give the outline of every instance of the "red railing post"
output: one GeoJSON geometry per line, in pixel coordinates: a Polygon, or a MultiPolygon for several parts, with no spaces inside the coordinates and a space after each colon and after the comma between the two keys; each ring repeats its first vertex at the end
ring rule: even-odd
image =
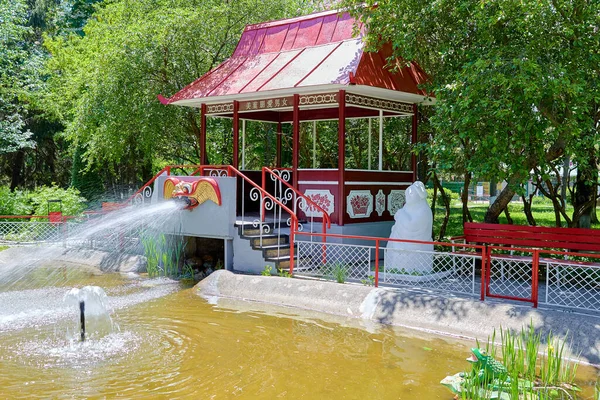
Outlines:
{"type": "Polygon", "coordinates": [[[493,249],[486,247],[486,257],[487,255],[486,271],[485,294],[486,296],[490,296],[490,288],[491,272],[492,250],[493,249]]]}
{"type": "Polygon", "coordinates": [[[298,226],[298,222],[297,218],[293,215],[292,216],[292,226],[290,232],[290,264],[289,271],[290,275],[293,275],[294,265],[294,247],[295,231],[297,230],[298,226]]]}
{"type": "Polygon", "coordinates": [[[481,280],[480,297],[480,301],[485,301],[486,285],[487,280],[486,275],[487,264],[488,258],[487,251],[487,247],[484,246],[482,249],[481,273],[481,280]]]}
{"type": "Polygon", "coordinates": [[[536,308],[538,307],[538,284],[539,262],[539,250],[535,250],[533,251],[532,274],[532,297],[533,307],[536,308]]]}
{"type": "MultiPolygon", "coordinates": [[[[267,167],[262,167],[262,189],[266,194],[266,181],[265,168],[267,167]]],[[[261,209],[261,213],[262,217],[261,216],[261,221],[264,222],[266,216],[265,205],[263,201],[261,209]]],[[[273,209],[275,213],[275,204],[273,208],[273,209]]]]}
{"type": "Polygon", "coordinates": [[[375,248],[375,279],[374,286],[377,287],[379,286],[379,251],[380,243],[379,239],[376,239],[375,248]]]}

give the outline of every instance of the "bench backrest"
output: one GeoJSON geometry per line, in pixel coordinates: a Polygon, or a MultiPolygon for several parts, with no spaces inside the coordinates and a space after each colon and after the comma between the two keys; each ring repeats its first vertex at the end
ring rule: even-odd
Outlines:
{"type": "Polygon", "coordinates": [[[499,224],[471,223],[464,223],[464,234],[467,242],[474,243],[481,243],[499,245],[512,245],[527,248],[531,247],[536,248],[545,248],[575,250],[600,251],[600,229],[543,227],[499,224]]]}

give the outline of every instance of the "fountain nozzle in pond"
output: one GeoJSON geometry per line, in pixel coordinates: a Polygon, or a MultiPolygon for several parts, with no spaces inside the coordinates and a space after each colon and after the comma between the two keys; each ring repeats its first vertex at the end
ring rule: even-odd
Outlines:
{"type": "Polygon", "coordinates": [[[86,286],[80,289],[74,288],[65,294],[64,299],[66,303],[79,309],[79,315],[78,326],[79,338],[82,342],[86,340],[86,331],[89,340],[91,334],[97,337],[113,332],[113,325],[109,314],[108,297],[102,288],[95,286],[86,286]]]}
{"type": "Polygon", "coordinates": [[[80,332],[82,342],[85,341],[85,304],[84,300],[79,302],[80,314],[80,328],[81,334],[80,332]]]}

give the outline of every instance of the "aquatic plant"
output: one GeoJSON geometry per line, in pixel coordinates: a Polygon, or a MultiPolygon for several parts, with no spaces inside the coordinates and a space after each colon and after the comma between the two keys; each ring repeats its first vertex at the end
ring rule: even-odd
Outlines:
{"type": "MultiPolygon", "coordinates": [[[[483,353],[491,359],[498,359],[505,368],[506,373],[502,376],[494,375],[486,368],[481,370],[481,363],[474,363],[472,372],[463,374],[464,381],[461,385],[461,391],[458,397],[465,400],[502,399],[510,400],[525,399],[576,399],[580,389],[573,383],[578,365],[565,358],[570,351],[569,346],[565,340],[561,340],[550,332],[545,338],[535,328],[532,323],[527,328],[523,327],[519,333],[506,329],[500,328],[501,347],[495,345],[496,329],[488,340],[483,353]],[[546,353],[542,353],[540,350],[543,340],[547,345],[546,353]]],[[[477,340],[477,348],[482,348],[477,340]]]]}
{"type": "Polygon", "coordinates": [[[170,239],[163,232],[157,236],[146,233],[140,236],[145,255],[147,259],[147,270],[149,277],[156,277],[162,275],[170,277],[179,277],[179,267],[182,263],[182,259],[184,254],[185,243],[182,237],[178,235],[172,235],[170,239]]]}
{"type": "Polygon", "coordinates": [[[144,254],[147,260],[147,272],[149,277],[155,277],[159,276],[160,272],[159,270],[160,256],[156,242],[155,238],[146,234],[140,236],[142,245],[144,249],[144,254]]]}
{"type": "Polygon", "coordinates": [[[261,272],[261,275],[264,276],[271,276],[272,267],[268,265],[267,264],[261,272]]]}

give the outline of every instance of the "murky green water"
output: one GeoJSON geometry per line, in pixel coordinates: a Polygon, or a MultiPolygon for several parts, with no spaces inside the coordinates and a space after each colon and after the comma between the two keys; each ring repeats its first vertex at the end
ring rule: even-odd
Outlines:
{"type": "MultiPolygon", "coordinates": [[[[291,309],[262,309],[260,305],[229,302],[211,305],[188,289],[180,290],[177,284],[166,281],[150,281],[113,275],[97,276],[65,273],[62,287],[47,288],[42,285],[4,287],[0,295],[3,306],[0,316],[0,398],[119,398],[260,399],[452,399],[451,393],[439,385],[440,379],[468,367],[465,358],[472,343],[436,337],[410,330],[404,331],[376,325],[362,326],[361,321],[340,319],[323,315],[300,313],[291,309]],[[66,332],[73,329],[76,312],[64,309],[62,298],[67,286],[78,286],[92,284],[105,287],[114,309],[113,318],[119,329],[116,333],[81,344],[66,339],[66,332]]],[[[579,370],[580,381],[585,384],[595,380],[595,371],[588,368],[579,370]]],[[[592,396],[589,387],[584,396],[592,396]]]]}

